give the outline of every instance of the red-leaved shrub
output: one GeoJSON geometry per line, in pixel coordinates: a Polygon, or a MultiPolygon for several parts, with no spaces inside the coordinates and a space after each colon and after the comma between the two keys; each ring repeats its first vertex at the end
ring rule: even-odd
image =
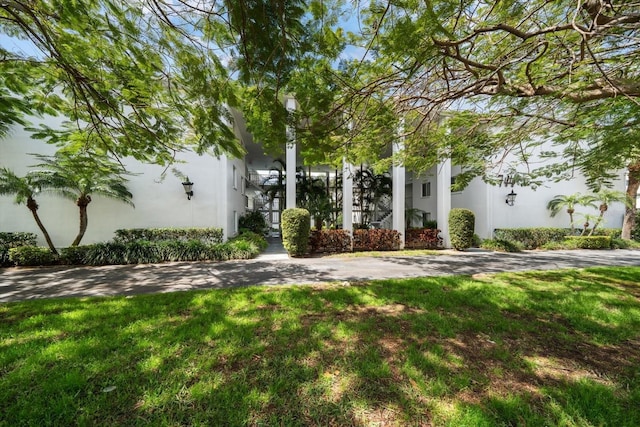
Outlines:
{"type": "Polygon", "coordinates": [[[400,247],[400,234],[397,230],[379,229],[362,229],[353,231],[353,251],[385,251],[398,250],[400,247]]]}
{"type": "Polygon", "coordinates": [[[351,237],[349,231],[338,229],[340,230],[326,230],[312,231],[310,238],[311,253],[336,253],[351,252],[351,237]]]}
{"type": "Polygon", "coordinates": [[[439,236],[440,230],[421,228],[419,229],[410,229],[406,231],[405,240],[405,248],[410,249],[437,249],[443,247],[443,239],[439,236]]]}

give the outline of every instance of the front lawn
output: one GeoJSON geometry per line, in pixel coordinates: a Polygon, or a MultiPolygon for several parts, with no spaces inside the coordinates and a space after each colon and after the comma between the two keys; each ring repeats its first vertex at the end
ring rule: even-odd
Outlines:
{"type": "Polygon", "coordinates": [[[343,285],[250,288],[128,297],[45,300],[0,304],[0,425],[432,425],[474,426],[491,425],[640,426],[640,268],[593,268],[595,269],[380,281],[343,285]]]}

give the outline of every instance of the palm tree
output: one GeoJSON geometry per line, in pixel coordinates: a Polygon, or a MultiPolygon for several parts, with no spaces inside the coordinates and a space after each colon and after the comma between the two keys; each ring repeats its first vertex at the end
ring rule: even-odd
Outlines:
{"type": "Polygon", "coordinates": [[[626,194],[622,192],[614,190],[607,189],[603,189],[596,195],[598,196],[594,199],[600,202],[599,207],[598,205],[599,214],[589,235],[593,235],[596,228],[600,225],[603,220],[604,213],[608,210],[609,204],[616,202],[621,202],[626,204],[624,205],[629,205],[630,203],[626,194]]]}
{"type": "Polygon", "coordinates": [[[597,207],[595,203],[596,199],[594,196],[588,195],[583,195],[580,193],[576,193],[568,196],[562,195],[557,195],[547,203],[547,208],[550,212],[551,217],[555,217],[564,207],[569,215],[570,219],[571,232],[573,235],[575,231],[574,218],[575,207],[579,205],[587,207],[597,207]]]}
{"type": "Polygon", "coordinates": [[[52,253],[58,254],[49,234],[41,220],[37,212],[39,207],[34,197],[39,190],[41,186],[46,184],[32,175],[28,175],[24,177],[20,177],[7,168],[0,168],[0,195],[15,195],[14,203],[19,204],[25,203],[27,207],[31,212],[47,243],[52,253]]]}
{"type": "Polygon", "coordinates": [[[42,188],[66,198],[74,200],[79,209],[79,231],[71,246],[78,246],[84,235],[88,225],[88,218],[87,207],[92,200],[91,195],[97,195],[114,199],[133,206],[132,197],[126,186],[127,179],[123,177],[124,171],[120,165],[109,160],[95,155],[84,154],[80,155],[71,155],[59,151],[55,156],[37,156],[43,163],[36,166],[43,169],[31,173],[46,184],[42,188]]]}
{"type": "MultiPolygon", "coordinates": [[[[591,214],[582,214],[581,217],[582,217],[584,222],[583,227],[583,229],[580,235],[583,236],[586,234],[589,229],[590,223],[597,223],[599,217],[591,214]]],[[[593,229],[591,229],[591,231],[589,235],[591,235],[593,231],[593,229]]]]}

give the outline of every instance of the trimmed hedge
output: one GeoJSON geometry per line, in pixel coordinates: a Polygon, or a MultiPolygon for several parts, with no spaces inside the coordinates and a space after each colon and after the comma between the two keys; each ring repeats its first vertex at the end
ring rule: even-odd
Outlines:
{"type": "Polygon", "coordinates": [[[486,239],[482,241],[480,246],[481,248],[493,251],[500,252],[521,252],[521,246],[517,243],[505,240],[495,239],[486,239]]]}
{"type": "Polygon", "coordinates": [[[540,248],[550,242],[562,242],[570,233],[570,229],[564,228],[538,227],[540,228],[524,228],[502,229],[494,229],[494,236],[496,240],[503,240],[519,244],[525,249],[535,249],[540,248]]]}
{"type": "Polygon", "coordinates": [[[9,256],[9,249],[24,246],[36,246],[37,237],[36,234],[28,232],[0,232],[0,266],[7,266],[12,265],[9,256]]]}
{"type": "Polygon", "coordinates": [[[53,265],[58,263],[58,256],[52,253],[49,248],[34,246],[20,246],[9,249],[9,259],[15,266],[38,266],[53,265]]]}
{"type": "Polygon", "coordinates": [[[155,242],[162,241],[183,241],[183,242],[196,240],[205,243],[214,244],[223,242],[223,230],[220,228],[139,228],[135,229],[120,229],[115,231],[115,235],[114,242],[125,243],[137,241],[151,241],[155,242]]]}
{"type": "Polygon", "coordinates": [[[379,229],[361,229],[353,231],[353,251],[391,251],[400,249],[400,234],[397,230],[379,229]]]}
{"type": "Polygon", "coordinates": [[[317,230],[311,232],[310,242],[311,252],[314,253],[338,253],[351,252],[352,248],[352,239],[350,233],[345,230],[340,229],[336,230],[317,230]]]}
{"type": "Polygon", "coordinates": [[[406,230],[405,241],[405,249],[438,249],[443,247],[443,239],[439,236],[440,230],[428,228],[422,228],[418,229],[410,229],[406,230]]]}
{"type": "Polygon", "coordinates": [[[457,250],[463,250],[472,247],[474,240],[473,238],[475,229],[475,215],[471,210],[458,208],[450,209],[449,216],[449,231],[452,247],[457,250]]]}
{"type": "Polygon", "coordinates": [[[301,256],[307,253],[309,244],[310,228],[310,214],[308,210],[299,208],[293,208],[291,209],[285,209],[282,213],[281,219],[282,233],[282,239],[284,247],[291,256],[301,256]]]}
{"type": "Polygon", "coordinates": [[[611,249],[611,236],[567,236],[565,241],[569,247],[579,249],[611,249]]]}

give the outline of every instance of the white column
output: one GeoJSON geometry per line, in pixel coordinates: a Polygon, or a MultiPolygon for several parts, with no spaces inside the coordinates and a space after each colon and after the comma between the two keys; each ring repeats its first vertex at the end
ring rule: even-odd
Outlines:
{"type": "Polygon", "coordinates": [[[342,209],[343,225],[343,229],[351,233],[353,232],[353,182],[352,165],[343,158],[343,178],[342,201],[343,205],[342,209]]]}
{"type": "MultiPolygon", "coordinates": [[[[394,164],[392,168],[392,208],[393,212],[392,217],[392,225],[393,229],[399,231],[401,235],[400,240],[400,248],[403,249],[405,242],[405,184],[406,174],[404,166],[394,164]]],[[[402,139],[399,142],[393,143],[393,153],[394,155],[403,149],[404,145],[402,139]]]]}
{"type": "MultiPolygon", "coordinates": [[[[295,130],[289,126],[287,126],[286,131],[287,142],[286,143],[286,208],[288,209],[296,207],[296,164],[297,159],[296,152],[296,147],[295,130]]],[[[286,97],[286,109],[291,112],[296,110],[296,103],[295,99],[291,97],[286,97]]]]}
{"type": "Polygon", "coordinates": [[[448,218],[451,207],[451,159],[443,159],[437,166],[437,221],[438,227],[441,231],[441,235],[443,238],[443,243],[445,248],[450,248],[451,244],[448,229],[448,218]]]}
{"type": "Polygon", "coordinates": [[[485,182],[486,194],[486,209],[485,207],[486,220],[485,227],[486,225],[486,230],[482,238],[493,238],[493,232],[494,202],[494,195],[495,187],[485,182]]]}

